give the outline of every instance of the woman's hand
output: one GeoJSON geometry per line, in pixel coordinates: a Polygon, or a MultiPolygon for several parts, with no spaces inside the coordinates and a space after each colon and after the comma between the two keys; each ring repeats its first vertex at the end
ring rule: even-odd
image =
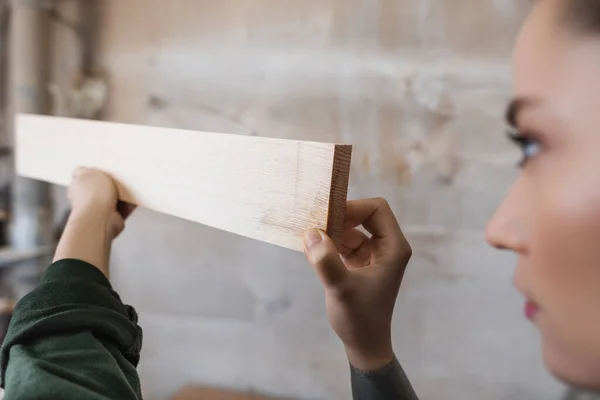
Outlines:
{"type": "Polygon", "coordinates": [[[412,254],[411,248],[404,236],[388,203],[383,199],[348,201],[345,232],[343,238],[342,251],[338,252],[332,240],[323,231],[313,230],[306,233],[305,238],[306,255],[316,270],[325,287],[327,312],[333,328],[344,344],[350,363],[356,368],[367,371],[376,369],[390,363],[394,356],[391,338],[391,325],[393,310],[405,269],[412,254]],[[369,237],[356,228],[361,225],[373,236],[369,237]]]}
{"type": "Polygon", "coordinates": [[[125,218],[134,210],[134,206],[119,202],[116,183],[107,174],[95,169],[80,168],[75,173],[68,192],[70,202],[72,210],[57,248],[54,259],[55,262],[65,259],[76,259],[84,261],[95,266],[108,277],[109,273],[109,267],[108,263],[112,241],[123,231],[125,218]]]}
{"type": "Polygon", "coordinates": [[[106,220],[107,232],[109,239],[114,239],[124,230],[124,221],[135,209],[134,205],[129,204],[118,201],[118,197],[117,186],[111,177],[100,170],[87,168],[79,168],[74,173],[72,182],[68,190],[68,194],[73,215],[76,216],[84,214],[91,215],[106,220]]]}

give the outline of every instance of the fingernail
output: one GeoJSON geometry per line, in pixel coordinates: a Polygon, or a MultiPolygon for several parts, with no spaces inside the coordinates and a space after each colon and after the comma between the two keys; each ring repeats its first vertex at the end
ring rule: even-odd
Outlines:
{"type": "Polygon", "coordinates": [[[319,230],[315,229],[310,229],[312,230],[307,231],[304,236],[304,243],[306,248],[308,249],[320,243],[323,239],[323,238],[319,230]]]}
{"type": "Polygon", "coordinates": [[[80,175],[86,171],[88,169],[84,167],[80,167],[76,169],[73,174],[73,177],[76,177],[80,175]]]}

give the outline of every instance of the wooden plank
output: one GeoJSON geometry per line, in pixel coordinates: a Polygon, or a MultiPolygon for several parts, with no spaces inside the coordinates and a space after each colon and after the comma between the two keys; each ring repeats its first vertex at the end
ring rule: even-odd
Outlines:
{"type": "Polygon", "coordinates": [[[324,229],[339,243],[342,234],[352,146],[203,132],[34,115],[22,114],[16,117],[16,170],[19,175],[62,185],[68,185],[77,166],[96,167],[109,173],[117,182],[121,200],[227,231],[302,252],[302,233],[312,227],[324,229]]]}
{"type": "Polygon", "coordinates": [[[277,400],[276,398],[263,396],[258,394],[240,392],[217,388],[202,386],[191,386],[186,387],[174,396],[172,400],[277,400]]]}

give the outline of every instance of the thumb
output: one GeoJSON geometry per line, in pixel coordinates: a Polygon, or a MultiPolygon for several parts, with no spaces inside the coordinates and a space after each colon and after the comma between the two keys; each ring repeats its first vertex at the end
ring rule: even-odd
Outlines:
{"type": "Polygon", "coordinates": [[[323,283],[326,288],[333,288],[338,287],[344,282],[348,275],[348,270],[342,261],[334,243],[328,235],[321,230],[311,229],[305,233],[304,237],[305,251],[308,261],[312,264],[323,283]]]}
{"type": "Polygon", "coordinates": [[[109,226],[109,237],[112,241],[115,239],[121,234],[125,227],[125,223],[123,217],[115,210],[111,215],[108,222],[109,226]]]}

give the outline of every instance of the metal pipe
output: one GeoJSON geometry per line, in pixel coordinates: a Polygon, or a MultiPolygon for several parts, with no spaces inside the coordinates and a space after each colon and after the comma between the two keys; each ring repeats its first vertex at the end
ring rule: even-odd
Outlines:
{"type": "MultiPolygon", "coordinates": [[[[12,11],[9,60],[10,68],[10,103],[13,113],[30,113],[45,114],[48,109],[48,96],[47,92],[49,56],[50,47],[48,41],[49,34],[48,19],[38,0],[12,0],[12,11]]],[[[11,211],[11,221],[9,238],[11,247],[18,251],[33,251],[53,244],[53,228],[51,188],[49,184],[18,177],[16,177],[13,185],[11,211]]],[[[24,262],[11,271],[14,295],[19,298],[35,286],[41,272],[49,263],[49,256],[24,262]]]]}
{"type": "Polygon", "coordinates": [[[81,67],[83,75],[94,75],[98,72],[97,70],[98,64],[97,55],[95,51],[99,46],[99,39],[98,34],[99,30],[100,16],[102,12],[103,6],[102,2],[96,1],[80,1],[80,25],[82,28],[82,43],[81,54],[82,60],[81,67]]]}

